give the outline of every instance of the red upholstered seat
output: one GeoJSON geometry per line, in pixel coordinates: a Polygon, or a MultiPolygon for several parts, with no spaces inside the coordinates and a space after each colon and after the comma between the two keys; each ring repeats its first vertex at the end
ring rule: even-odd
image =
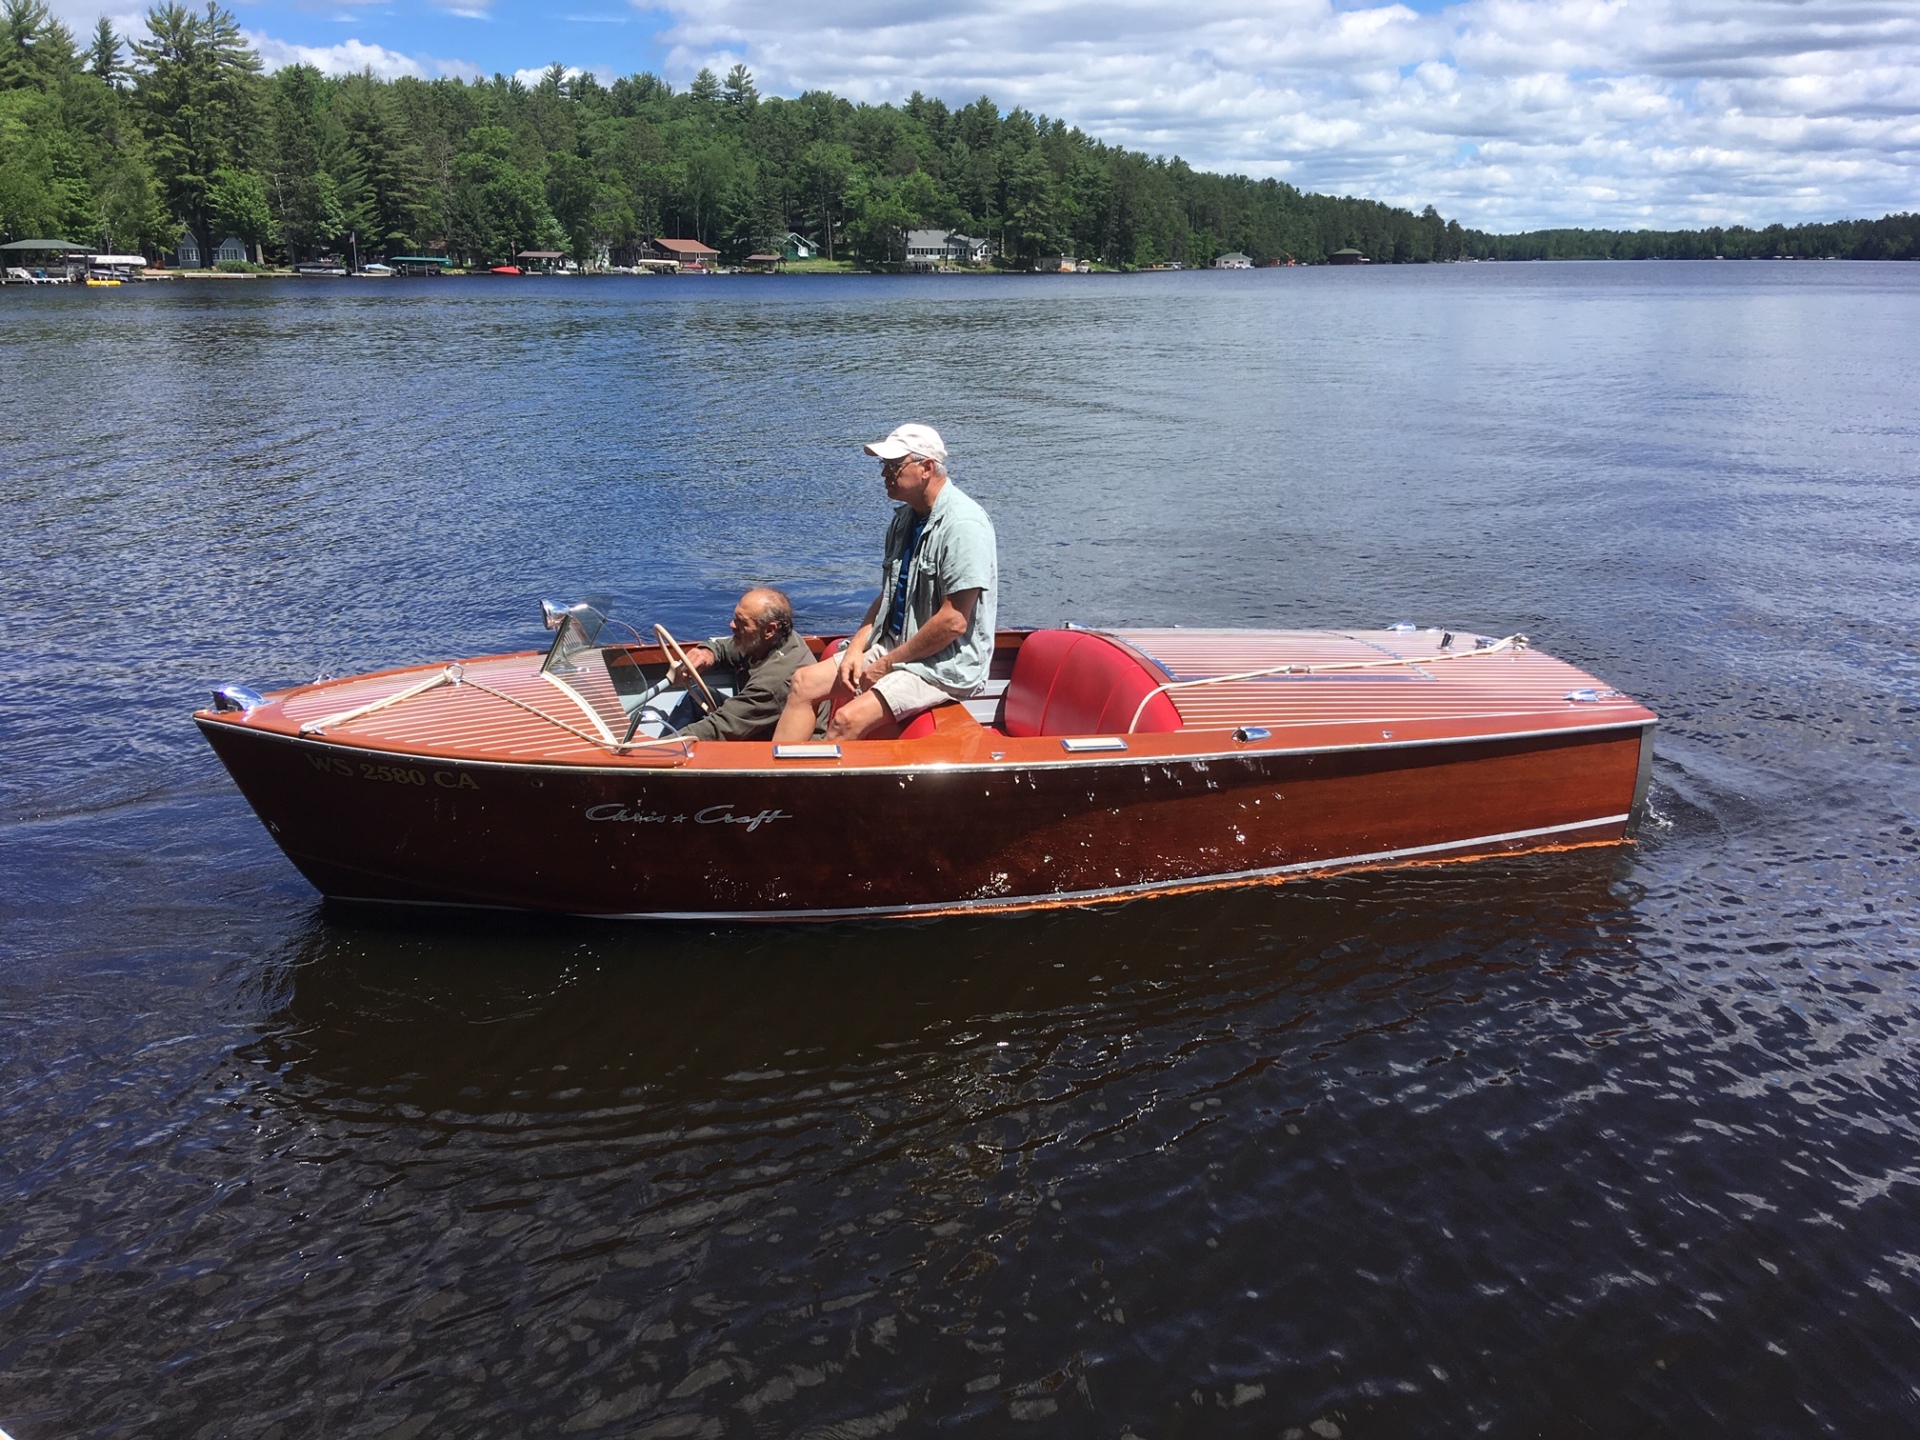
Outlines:
{"type": "MultiPolygon", "coordinates": [[[[921,739],[935,734],[941,727],[941,721],[951,716],[965,716],[964,707],[952,702],[913,715],[903,727],[889,715],[882,720],[878,726],[863,738],[871,740],[901,739],[906,740],[921,739]]],[[[971,725],[971,716],[966,716],[966,721],[971,725]]]]}
{"type": "Polygon", "coordinates": [[[921,712],[910,719],[907,724],[899,729],[899,738],[905,740],[920,739],[935,733],[936,726],[935,713],[931,710],[921,712]]]}
{"type": "Polygon", "coordinates": [[[1030,633],[1020,648],[1002,705],[1001,727],[1008,736],[1113,734],[1136,733],[1164,733],[1182,729],[1182,719],[1166,694],[1152,694],[1165,677],[1144,665],[1133,653],[1104,637],[1081,631],[1051,630],[1030,633]],[[1136,726],[1131,723],[1137,708],[1151,694],[1136,726]]]}
{"type": "Polygon", "coordinates": [[[1017,654],[1014,669],[1002,702],[1001,727],[1009,736],[1043,735],[1046,708],[1055,681],[1067,655],[1085,636],[1077,632],[1058,630],[1042,630],[1028,634],[1017,654]]]}

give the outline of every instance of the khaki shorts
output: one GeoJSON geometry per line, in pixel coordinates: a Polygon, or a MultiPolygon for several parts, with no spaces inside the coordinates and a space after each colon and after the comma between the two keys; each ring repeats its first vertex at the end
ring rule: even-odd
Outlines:
{"type": "MultiPolygon", "coordinates": [[[[952,701],[954,697],[914,672],[896,668],[880,678],[871,689],[880,697],[895,720],[903,722],[927,710],[952,701]]],[[[865,658],[869,662],[886,651],[887,647],[876,645],[869,648],[865,658]]]]}

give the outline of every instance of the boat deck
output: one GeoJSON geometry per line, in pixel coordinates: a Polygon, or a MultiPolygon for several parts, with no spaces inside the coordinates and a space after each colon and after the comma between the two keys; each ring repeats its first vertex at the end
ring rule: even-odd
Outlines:
{"type": "MultiPolygon", "coordinates": [[[[1163,733],[1135,734],[1109,720],[1108,731],[1138,756],[1357,748],[1647,724],[1653,714],[1575,666],[1523,645],[1505,648],[1469,632],[1415,631],[1256,631],[1156,629],[1097,632],[1135,656],[1151,685],[1163,685],[1180,721],[1163,733]]],[[[619,748],[629,717],[621,698],[661,665],[652,646],[602,651],[567,674],[542,673],[540,651],[402,669],[277,692],[251,714],[219,718],[320,743],[424,757],[514,764],[749,769],[814,764],[892,768],[977,763],[1085,763],[1052,734],[1013,736],[995,727],[1025,633],[1002,632],[991,684],[981,697],[939,713],[933,733],[914,739],[851,742],[831,756],[776,757],[768,742],[662,742],[619,748]]]]}

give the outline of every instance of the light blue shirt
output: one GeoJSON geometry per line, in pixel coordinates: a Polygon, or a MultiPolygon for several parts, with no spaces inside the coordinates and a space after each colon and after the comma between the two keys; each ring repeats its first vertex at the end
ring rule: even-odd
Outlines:
{"type": "MultiPolygon", "coordinates": [[[[928,657],[900,666],[960,699],[978,693],[987,680],[994,649],[997,583],[997,542],[993,526],[984,509],[949,479],[937,495],[906,569],[907,602],[902,634],[888,638],[889,645],[905,642],[942,607],[949,595],[975,588],[980,591],[967,631],[950,645],[928,657]]],[[[881,593],[883,625],[900,579],[901,566],[915,517],[910,507],[902,505],[896,509],[887,534],[881,593]]]]}

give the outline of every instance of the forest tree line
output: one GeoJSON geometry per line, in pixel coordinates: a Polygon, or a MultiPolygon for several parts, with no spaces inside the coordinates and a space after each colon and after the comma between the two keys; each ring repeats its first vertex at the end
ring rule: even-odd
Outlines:
{"type": "Polygon", "coordinates": [[[1554,229],[1504,236],[1473,234],[1466,252],[1476,258],[1508,260],[1591,259],[1752,259],[1765,258],[1887,260],[1920,260],[1920,214],[1902,213],[1881,218],[1756,228],[1737,226],[1675,231],[1618,231],[1579,229],[1554,229]]]}
{"type": "Polygon", "coordinates": [[[104,17],[83,45],[40,0],[0,0],[0,239],[53,237],[156,257],[172,253],[184,229],[207,257],[226,236],[238,236],[257,257],[294,260],[340,251],[351,236],[362,256],[434,253],[466,265],[499,262],[527,249],[630,262],[658,235],[699,239],[732,259],[781,246],[789,230],[810,237],[826,256],[880,266],[900,260],[908,228],[944,227],[987,239],[1007,266],[1063,253],[1114,267],[1206,263],[1232,249],[1266,261],[1318,262],[1349,246],[1378,262],[1755,253],[1852,254],[1889,258],[1915,255],[1916,216],[1832,226],[1689,232],[1549,231],[1503,238],[1371,200],[1306,193],[1282,182],[1216,174],[1105,144],[1058,120],[980,99],[958,109],[916,93],[902,105],[857,105],[824,91],[763,98],[743,65],[721,78],[704,69],[684,91],[644,72],[606,84],[552,65],[534,85],[498,75],[489,80],[333,77],[302,65],[267,74],[228,10],[161,4],[147,13],[147,37],[128,41],[104,17]]]}

